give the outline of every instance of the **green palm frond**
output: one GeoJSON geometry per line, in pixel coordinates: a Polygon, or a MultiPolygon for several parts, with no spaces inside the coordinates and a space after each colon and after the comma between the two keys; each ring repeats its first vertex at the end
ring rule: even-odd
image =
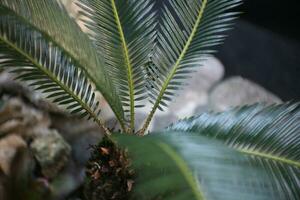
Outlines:
{"type": "Polygon", "coordinates": [[[83,70],[76,68],[73,62],[65,56],[59,48],[45,40],[41,34],[20,22],[12,15],[0,15],[0,68],[3,67],[8,68],[13,72],[18,74],[17,79],[24,81],[29,81],[30,85],[46,94],[56,103],[60,105],[64,105],[73,114],[77,114],[81,117],[86,117],[91,118],[94,120],[108,132],[104,127],[99,117],[100,111],[99,104],[93,87],[87,78],[83,70]]]}
{"type": "Polygon", "coordinates": [[[9,13],[15,17],[21,22],[28,25],[31,28],[38,32],[47,40],[49,45],[53,45],[60,49],[61,53],[65,56],[78,68],[85,73],[108,102],[120,122],[122,127],[124,127],[124,115],[122,105],[118,95],[104,67],[103,59],[96,51],[92,43],[86,34],[82,32],[76,22],[72,20],[62,6],[55,1],[47,1],[25,0],[20,1],[18,0],[0,0],[1,14],[9,13]]]}
{"type": "Polygon", "coordinates": [[[234,19],[237,13],[229,11],[240,4],[242,0],[192,0],[188,1],[176,0],[165,1],[162,11],[159,30],[157,36],[157,44],[152,59],[152,65],[149,65],[151,76],[149,87],[151,103],[153,103],[153,108],[141,132],[145,132],[157,108],[163,110],[168,104],[173,98],[174,93],[185,85],[184,82],[195,67],[200,66],[202,61],[208,54],[213,53],[211,48],[221,43],[224,38],[224,31],[228,30],[231,26],[230,21],[234,19]]]}
{"type": "Polygon", "coordinates": [[[265,107],[260,105],[252,106],[248,106],[228,111],[224,113],[213,113],[203,114],[199,116],[184,120],[169,127],[168,130],[179,131],[189,132],[197,133],[202,135],[222,142],[231,148],[234,149],[252,159],[253,165],[257,165],[268,173],[279,192],[279,196],[275,199],[286,199],[295,200],[300,199],[300,119],[300,107],[299,103],[295,104],[289,103],[282,105],[265,107]]]}
{"type": "Polygon", "coordinates": [[[263,169],[259,169],[252,161],[249,157],[246,157],[237,152],[226,147],[226,146],[200,135],[194,134],[194,135],[177,132],[168,132],[164,134],[149,135],[143,138],[139,138],[135,136],[117,136],[118,144],[123,145],[127,150],[129,155],[132,160],[132,167],[135,169],[136,175],[133,191],[133,199],[186,200],[263,200],[276,199],[276,191],[263,169]]]}
{"type": "Polygon", "coordinates": [[[124,108],[130,114],[130,122],[131,132],[134,128],[135,114],[135,107],[142,107],[141,103],[135,104],[147,97],[145,89],[145,73],[143,67],[148,60],[148,56],[153,46],[155,22],[154,19],[153,4],[151,0],[132,0],[128,1],[120,0],[79,0],[78,4],[82,9],[83,15],[89,19],[83,19],[86,25],[93,33],[91,36],[100,53],[104,55],[105,61],[110,73],[111,78],[113,79],[120,95],[124,108]]]}

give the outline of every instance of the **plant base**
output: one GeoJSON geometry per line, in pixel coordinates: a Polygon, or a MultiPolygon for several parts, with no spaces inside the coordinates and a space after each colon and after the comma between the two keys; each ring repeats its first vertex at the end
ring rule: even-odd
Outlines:
{"type": "Polygon", "coordinates": [[[129,199],[130,194],[134,182],[133,179],[134,173],[130,166],[130,162],[125,151],[117,147],[112,141],[107,138],[104,138],[101,143],[97,145],[92,147],[93,151],[90,160],[88,161],[86,175],[87,173],[87,181],[85,185],[84,192],[86,199],[91,200],[124,200],[129,199]]]}

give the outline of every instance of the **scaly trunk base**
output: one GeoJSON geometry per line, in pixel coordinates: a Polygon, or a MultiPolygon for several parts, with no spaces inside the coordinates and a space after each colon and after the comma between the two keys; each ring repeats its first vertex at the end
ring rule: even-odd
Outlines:
{"type": "Polygon", "coordinates": [[[86,175],[87,173],[87,179],[84,190],[84,195],[87,200],[124,200],[129,199],[131,190],[133,186],[134,172],[131,168],[130,160],[128,159],[126,151],[119,148],[110,140],[108,138],[104,138],[100,144],[92,147],[93,151],[90,160],[88,161],[86,175]]]}

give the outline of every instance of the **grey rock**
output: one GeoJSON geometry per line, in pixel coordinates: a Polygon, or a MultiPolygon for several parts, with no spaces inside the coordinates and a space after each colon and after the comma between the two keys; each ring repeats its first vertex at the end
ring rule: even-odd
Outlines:
{"type": "Polygon", "coordinates": [[[73,193],[84,183],[85,177],[85,168],[81,167],[78,167],[74,162],[70,161],[64,170],[51,182],[52,194],[53,198],[51,199],[60,200],[64,200],[69,199],[68,196],[73,193]]]}
{"type": "Polygon", "coordinates": [[[28,105],[24,103],[21,99],[17,98],[2,98],[3,102],[4,102],[2,107],[0,110],[0,135],[17,134],[21,136],[26,139],[34,137],[35,129],[44,129],[49,127],[51,122],[47,114],[28,105]]]}
{"type": "MultiPolygon", "coordinates": [[[[149,131],[161,130],[163,128],[167,126],[171,123],[175,122],[179,119],[183,118],[188,117],[194,114],[198,107],[207,107],[208,101],[208,94],[209,90],[223,78],[224,74],[224,67],[220,61],[216,57],[211,56],[206,59],[198,69],[196,73],[191,74],[191,78],[185,82],[189,85],[182,90],[174,97],[174,101],[170,103],[169,107],[163,111],[157,110],[154,116],[152,123],[150,124],[149,131]]],[[[145,101],[145,107],[138,110],[136,119],[138,123],[136,125],[137,129],[141,128],[141,125],[149,113],[153,105],[145,101]]]]}
{"type": "Polygon", "coordinates": [[[153,123],[152,131],[157,131],[162,130],[172,123],[177,121],[178,119],[175,115],[169,114],[165,114],[167,115],[160,115],[154,118],[153,123]]]}
{"type": "Polygon", "coordinates": [[[223,78],[224,74],[224,67],[220,61],[216,58],[211,56],[207,60],[203,62],[203,66],[199,67],[198,71],[192,75],[192,79],[186,80],[189,86],[184,89],[171,105],[169,109],[171,113],[175,115],[179,118],[183,118],[188,117],[194,114],[196,109],[201,106],[204,106],[208,104],[208,91],[217,83],[223,78]]]}
{"type": "Polygon", "coordinates": [[[43,95],[41,92],[37,91],[33,91],[33,88],[28,86],[29,85],[25,83],[27,82],[22,82],[15,80],[13,74],[12,74],[7,71],[5,71],[0,73],[0,93],[8,94],[12,96],[16,96],[20,97],[33,105],[39,109],[42,110],[55,113],[65,113],[65,111],[58,106],[53,103],[45,98],[46,95],[43,95]]]}
{"type": "Polygon", "coordinates": [[[35,157],[41,166],[43,175],[47,177],[48,178],[52,178],[56,177],[58,173],[62,170],[68,161],[69,158],[71,153],[71,149],[70,145],[66,142],[58,132],[54,130],[46,130],[46,132],[38,135],[33,141],[30,145],[30,147],[32,150],[35,157]]]}
{"type": "Polygon", "coordinates": [[[101,141],[102,135],[99,134],[99,132],[87,132],[85,133],[83,132],[81,137],[78,137],[71,143],[72,147],[72,156],[76,164],[80,166],[84,166],[87,164],[86,163],[90,157],[91,153],[91,146],[94,145],[98,144],[101,141]]]}
{"type": "Polygon", "coordinates": [[[210,108],[215,111],[223,111],[233,107],[251,104],[260,103],[264,103],[268,105],[271,104],[282,103],[281,99],[276,96],[257,84],[241,77],[232,77],[222,82],[213,89],[209,97],[210,108]]]}
{"type": "MultiPolygon", "coordinates": [[[[199,115],[203,113],[209,112],[209,106],[207,105],[202,105],[200,106],[199,106],[196,108],[194,114],[193,112],[193,116],[199,115]]],[[[191,117],[190,115],[189,117],[191,117]]]]}
{"type": "Polygon", "coordinates": [[[62,115],[54,115],[50,117],[52,122],[51,126],[52,128],[57,130],[64,137],[68,143],[72,143],[80,137],[84,135],[89,135],[90,133],[94,134],[96,131],[99,136],[99,137],[103,136],[103,132],[99,126],[94,122],[91,120],[79,119],[75,117],[62,115]]]}

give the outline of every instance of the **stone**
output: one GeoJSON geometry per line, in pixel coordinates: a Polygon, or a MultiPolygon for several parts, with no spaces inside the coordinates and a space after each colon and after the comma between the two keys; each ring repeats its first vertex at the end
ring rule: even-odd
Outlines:
{"type": "MultiPolygon", "coordinates": [[[[222,79],[224,75],[224,66],[216,57],[210,56],[205,60],[195,73],[191,74],[191,78],[185,82],[189,84],[183,90],[179,91],[177,95],[174,96],[174,101],[170,103],[168,108],[163,111],[157,110],[155,114],[152,122],[149,127],[149,131],[161,130],[163,128],[167,126],[171,123],[175,122],[179,119],[192,116],[196,111],[200,107],[207,107],[208,101],[208,93],[214,85],[218,83],[222,79]]],[[[137,116],[136,118],[138,122],[136,128],[141,128],[141,124],[149,113],[153,105],[145,101],[145,106],[137,111],[137,116]]]]}
{"type": "Polygon", "coordinates": [[[7,175],[9,175],[10,174],[11,164],[18,150],[18,149],[27,147],[26,142],[18,135],[12,134],[5,137],[0,140],[0,171],[2,171],[7,175]]]}
{"type": "Polygon", "coordinates": [[[162,130],[174,122],[176,122],[178,119],[179,118],[172,114],[168,114],[164,115],[161,115],[154,117],[152,124],[151,131],[160,131],[162,130]]]}
{"type": "Polygon", "coordinates": [[[175,100],[170,106],[170,112],[179,118],[189,117],[194,114],[195,110],[200,106],[204,106],[208,104],[208,91],[217,83],[223,78],[224,74],[224,67],[220,61],[212,56],[203,62],[203,66],[199,67],[198,71],[192,75],[191,79],[187,80],[188,86],[182,91],[180,93],[179,97],[175,99],[175,100]]]}
{"type": "Polygon", "coordinates": [[[85,169],[84,167],[80,167],[78,168],[70,159],[70,161],[66,167],[51,183],[52,199],[60,199],[58,200],[66,199],[70,200],[69,196],[75,193],[77,192],[75,191],[79,189],[84,182],[86,177],[85,174],[85,169]]]}
{"type": "Polygon", "coordinates": [[[94,145],[96,145],[101,141],[102,135],[100,132],[87,131],[89,132],[82,132],[81,136],[74,139],[71,145],[72,145],[72,156],[76,164],[80,166],[85,166],[90,157],[91,146],[94,145]]]}
{"type": "Polygon", "coordinates": [[[57,113],[66,114],[66,111],[64,110],[60,107],[53,103],[48,99],[44,98],[47,96],[39,91],[34,91],[32,87],[29,87],[27,83],[25,82],[21,82],[17,80],[14,80],[14,74],[8,72],[8,71],[4,71],[0,73],[0,95],[3,93],[12,96],[16,96],[20,98],[20,97],[27,102],[33,105],[37,108],[41,110],[47,111],[53,113],[57,113]]]}
{"type": "Polygon", "coordinates": [[[268,105],[273,104],[280,103],[282,102],[280,98],[276,96],[257,84],[249,80],[245,79],[241,77],[232,77],[222,82],[213,89],[209,97],[210,108],[215,111],[224,111],[232,107],[252,104],[259,103],[264,103],[268,105]]]}
{"type": "Polygon", "coordinates": [[[0,110],[0,135],[17,134],[21,136],[25,139],[29,139],[34,137],[34,129],[44,129],[49,127],[51,122],[47,114],[30,106],[26,104],[19,98],[11,97],[13,98],[9,98],[3,99],[4,104],[0,110]]]}
{"type": "Polygon", "coordinates": [[[56,177],[58,173],[62,170],[68,161],[71,153],[71,148],[70,146],[57,131],[53,130],[48,130],[46,133],[40,134],[34,139],[30,145],[30,147],[34,155],[41,167],[42,174],[46,177],[51,179],[52,178],[56,177]]]}

